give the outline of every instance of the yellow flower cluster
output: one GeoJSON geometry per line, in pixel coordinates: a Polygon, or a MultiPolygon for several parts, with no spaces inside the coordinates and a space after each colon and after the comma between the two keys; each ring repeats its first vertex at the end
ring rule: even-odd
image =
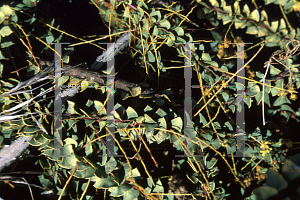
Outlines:
{"type": "Polygon", "coordinates": [[[273,149],[269,147],[269,143],[270,145],[271,143],[267,141],[261,141],[261,146],[259,147],[263,150],[260,150],[260,152],[262,156],[263,158],[267,152],[268,153],[273,149]]]}

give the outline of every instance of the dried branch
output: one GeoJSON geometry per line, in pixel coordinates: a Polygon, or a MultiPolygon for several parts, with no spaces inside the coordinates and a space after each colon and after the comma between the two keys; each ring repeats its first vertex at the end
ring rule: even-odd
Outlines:
{"type": "Polygon", "coordinates": [[[125,48],[129,45],[130,41],[131,40],[133,39],[133,35],[129,32],[126,32],[119,38],[113,46],[110,46],[107,50],[102,53],[102,55],[98,56],[95,62],[91,65],[90,69],[95,71],[99,71],[104,65],[106,62],[110,60],[125,48]],[[114,46],[114,49],[113,47],[114,46]]]}
{"type": "Polygon", "coordinates": [[[0,172],[6,167],[7,167],[11,164],[28,148],[29,144],[28,142],[33,138],[33,136],[29,137],[24,136],[20,136],[19,138],[14,141],[11,145],[6,145],[0,152],[0,172]]]}

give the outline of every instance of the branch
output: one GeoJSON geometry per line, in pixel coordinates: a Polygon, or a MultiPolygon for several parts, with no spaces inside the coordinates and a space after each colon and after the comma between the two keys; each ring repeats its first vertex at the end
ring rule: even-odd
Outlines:
{"type": "Polygon", "coordinates": [[[14,141],[11,145],[6,145],[0,152],[0,172],[6,167],[7,167],[11,164],[28,148],[29,144],[28,142],[33,138],[33,136],[29,137],[24,136],[20,136],[19,138],[14,141]]]}
{"type": "Polygon", "coordinates": [[[110,46],[107,50],[102,53],[102,55],[98,56],[96,60],[90,67],[91,70],[95,71],[99,71],[104,65],[108,60],[110,60],[125,48],[129,45],[130,41],[131,40],[133,39],[133,35],[129,32],[125,32],[114,44],[114,45],[110,46]],[[112,47],[114,46],[114,48],[112,47]]]}

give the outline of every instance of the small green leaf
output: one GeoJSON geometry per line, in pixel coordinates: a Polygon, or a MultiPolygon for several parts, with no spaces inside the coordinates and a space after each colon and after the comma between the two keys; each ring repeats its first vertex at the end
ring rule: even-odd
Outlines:
{"type": "Polygon", "coordinates": [[[68,101],[68,106],[67,113],[81,115],[75,110],[76,106],[74,102],[68,100],[67,103],[68,101]]]}
{"type": "Polygon", "coordinates": [[[26,125],[24,132],[22,133],[30,133],[31,134],[37,132],[40,128],[39,127],[27,126],[26,125]]]}
{"type": "MultiPolygon", "coordinates": [[[[204,126],[205,124],[206,126],[207,122],[205,118],[202,114],[203,113],[199,113],[200,120],[200,124],[201,122],[204,126]]],[[[208,126],[209,128],[209,125],[208,126]]]]}
{"type": "Polygon", "coordinates": [[[167,28],[165,29],[169,29],[171,26],[169,21],[165,19],[161,20],[159,23],[161,26],[167,28]]]}
{"type": "Polygon", "coordinates": [[[259,17],[260,19],[259,15],[259,11],[256,9],[253,11],[252,11],[249,17],[251,19],[257,22],[259,22],[259,17]]]}
{"type": "Polygon", "coordinates": [[[11,21],[15,23],[17,23],[18,19],[17,15],[14,13],[13,12],[10,18],[11,21]]]}
{"type": "Polygon", "coordinates": [[[251,98],[247,97],[246,98],[244,101],[250,110],[251,107],[251,105],[252,101],[251,98]]]}
{"type": "Polygon", "coordinates": [[[93,149],[91,143],[90,145],[90,141],[89,137],[87,137],[86,142],[86,144],[88,144],[85,148],[85,152],[87,156],[93,153],[93,149]]]}
{"type": "Polygon", "coordinates": [[[172,46],[175,41],[175,35],[174,34],[170,32],[168,36],[169,36],[166,42],[166,43],[170,48],[172,46]]]}
{"type": "Polygon", "coordinates": [[[283,104],[285,105],[281,105],[281,110],[290,111],[288,112],[294,113],[295,112],[290,106],[283,104]]]}
{"type": "Polygon", "coordinates": [[[113,177],[109,176],[106,178],[101,178],[101,179],[95,176],[92,179],[92,181],[95,181],[95,184],[93,186],[98,189],[104,188],[108,189],[114,187],[118,185],[114,179],[113,177]]]}
{"type": "Polygon", "coordinates": [[[271,92],[272,96],[276,96],[278,94],[279,90],[276,88],[271,88],[271,92]]]}
{"type": "Polygon", "coordinates": [[[285,96],[282,97],[280,96],[276,99],[273,105],[274,106],[280,106],[284,104],[291,104],[291,103],[288,98],[286,94],[285,96]]]}
{"type": "Polygon", "coordinates": [[[148,20],[143,20],[142,23],[143,21],[143,25],[142,30],[149,30],[149,24],[148,20]]]}
{"type": "Polygon", "coordinates": [[[139,168],[134,168],[132,171],[132,177],[140,177],[141,175],[138,169],[139,168]]]}
{"type": "Polygon", "coordinates": [[[94,102],[95,108],[98,112],[99,111],[101,110],[101,112],[97,115],[106,115],[106,110],[104,105],[99,101],[95,100],[94,102]]]}
{"type": "Polygon", "coordinates": [[[222,95],[225,102],[227,102],[229,98],[229,94],[228,94],[224,92],[223,91],[222,95]]]}
{"type": "Polygon", "coordinates": [[[0,60],[5,59],[5,58],[2,53],[0,49],[0,60]]]}
{"type": "Polygon", "coordinates": [[[144,126],[147,132],[148,133],[152,133],[153,130],[156,126],[157,128],[158,123],[145,123],[144,126]]]}
{"type": "MultiPolygon", "coordinates": [[[[3,15],[4,13],[6,17],[9,17],[13,12],[14,11],[10,8],[11,7],[7,5],[3,5],[0,9],[3,13],[3,15]]],[[[0,22],[1,20],[1,13],[0,15],[0,22]]]]}
{"type": "Polygon", "coordinates": [[[165,132],[161,130],[155,135],[155,136],[157,143],[158,144],[159,144],[165,140],[168,136],[167,132],[165,132]]]}
{"type": "Polygon", "coordinates": [[[9,35],[13,32],[12,31],[9,26],[3,26],[0,31],[1,36],[4,37],[9,35]]]}
{"type": "Polygon", "coordinates": [[[154,189],[153,192],[158,193],[156,192],[163,193],[164,192],[164,188],[159,178],[158,181],[157,181],[154,189]]]}
{"type": "Polygon", "coordinates": [[[5,42],[1,43],[1,48],[5,48],[10,46],[14,44],[13,42],[9,41],[10,42],[5,42]]]}
{"type": "Polygon", "coordinates": [[[23,4],[25,4],[25,6],[30,7],[34,7],[33,1],[31,0],[23,0],[23,4]]]}
{"type": "Polygon", "coordinates": [[[209,54],[207,53],[202,53],[202,55],[201,59],[205,61],[211,61],[211,58],[209,54]]]}
{"type": "Polygon", "coordinates": [[[149,115],[145,114],[144,115],[144,122],[147,123],[156,123],[149,115]]]}
{"type": "MultiPolygon", "coordinates": [[[[3,21],[5,20],[5,15],[0,9],[0,24],[4,22],[3,21]]],[[[1,37],[0,40],[1,42],[1,37]]]]}
{"type": "Polygon", "coordinates": [[[180,133],[182,129],[183,123],[181,117],[177,117],[177,118],[171,120],[172,128],[176,130],[180,133]]]}
{"type": "Polygon", "coordinates": [[[255,26],[249,26],[247,29],[246,33],[248,34],[257,35],[258,33],[258,28],[255,26]]]}
{"type": "Polygon", "coordinates": [[[266,5],[279,1],[277,0],[265,0],[264,3],[265,1],[265,5],[266,5]]]}
{"type": "Polygon", "coordinates": [[[266,39],[268,42],[266,44],[267,47],[274,47],[279,46],[280,43],[282,38],[280,37],[282,36],[277,35],[273,35],[271,36],[267,36],[266,39]]]}
{"type": "Polygon", "coordinates": [[[110,157],[110,158],[106,164],[104,165],[106,174],[110,173],[111,172],[116,168],[117,164],[117,163],[114,157],[110,157]]]}
{"type": "Polygon", "coordinates": [[[147,54],[149,62],[155,62],[155,57],[151,51],[147,51],[147,54]]]}
{"type": "Polygon", "coordinates": [[[158,35],[158,31],[157,26],[154,26],[153,33],[154,36],[157,36],[158,35]]]}
{"type": "Polygon", "coordinates": [[[42,168],[45,169],[49,169],[50,168],[50,164],[48,160],[48,162],[41,160],[39,160],[39,162],[42,168]]]}
{"type": "Polygon", "coordinates": [[[161,18],[161,12],[159,11],[154,11],[154,9],[152,10],[155,12],[151,12],[150,15],[151,17],[156,16],[159,18],[157,20],[158,22],[161,18]]]}
{"type": "Polygon", "coordinates": [[[230,154],[236,152],[236,146],[235,145],[231,147],[231,146],[228,145],[226,146],[227,154],[230,154]]]}
{"type": "Polygon", "coordinates": [[[160,127],[164,129],[167,129],[167,123],[164,117],[163,117],[159,119],[158,120],[159,124],[160,122],[159,127],[160,127]]]}
{"type": "Polygon", "coordinates": [[[272,65],[270,65],[270,74],[272,75],[276,75],[282,72],[280,71],[282,70],[280,70],[276,68],[272,65]]]}
{"type": "Polygon", "coordinates": [[[137,190],[132,188],[124,194],[123,199],[124,200],[129,200],[138,199],[137,197],[139,196],[140,192],[137,190]]]}
{"type": "Polygon", "coordinates": [[[297,4],[294,3],[296,2],[289,0],[291,1],[287,1],[287,3],[285,3],[281,2],[282,5],[284,5],[284,10],[292,10],[293,8],[293,6],[297,6],[298,9],[299,7],[299,5],[297,4]]]}
{"type": "MultiPolygon", "coordinates": [[[[223,40],[222,39],[219,33],[215,31],[211,31],[211,33],[216,42],[214,45],[218,44],[219,42],[219,41],[223,40]]],[[[204,50],[203,48],[202,50],[204,50]]],[[[204,49],[204,46],[203,47],[204,49]]]]}
{"type": "MultiPolygon", "coordinates": [[[[167,115],[167,114],[163,109],[160,108],[155,112],[158,116],[163,117],[167,115]]],[[[159,121],[159,120],[158,119],[158,121],[159,121]]]]}
{"type": "Polygon", "coordinates": [[[245,4],[243,8],[243,11],[246,15],[247,16],[251,15],[250,14],[250,10],[247,4],[245,4]]]}
{"type": "Polygon", "coordinates": [[[256,71],[256,76],[261,79],[264,78],[264,74],[260,72],[256,71]]]}
{"type": "Polygon", "coordinates": [[[77,141],[71,138],[66,138],[64,141],[65,145],[75,145],[75,149],[78,145],[77,141]]]}
{"type": "Polygon", "coordinates": [[[222,145],[219,139],[216,138],[211,144],[212,144],[215,149],[219,149],[222,145]]]}
{"type": "Polygon", "coordinates": [[[147,9],[148,9],[148,8],[147,4],[143,1],[138,1],[137,4],[139,7],[143,7],[147,9]]]}
{"type": "Polygon", "coordinates": [[[75,177],[80,178],[89,178],[93,177],[95,173],[95,170],[89,163],[79,162],[77,164],[77,169],[74,174],[75,177]]]}
{"type": "Polygon", "coordinates": [[[138,15],[133,15],[133,19],[135,24],[138,24],[139,20],[139,19],[138,15]]]}
{"type": "Polygon", "coordinates": [[[282,18],[281,17],[279,29],[277,30],[282,30],[286,29],[286,24],[284,19],[282,18]]]}
{"type": "Polygon", "coordinates": [[[62,167],[69,169],[74,168],[72,167],[76,166],[77,161],[78,161],[75,155],[74,154],[74,153],[68,156],[64,157],[63,156],[61,163],[59,165],[62,167]]]}
{"type": "Polygon", "coordinates": [[[270,26],[271,31],[273,31],[275,33],[277,31],[279,23],[279,21],[272,21],[271,24],[271,28],[270,26]]]}
{"type": "Polygon", "coordinates": [[[239,90],[244,90],[244,85],[238,82],[236,82],[235,85],[236,85],[236,89],[239,90]]]}
{"type": "Polygon", "coordinates": [[[238,2],[236,2],[233,4],[234,12],[235,13],[240,14],[240,6],[238,2]]]}
{"type": "Polygon", "coordinates": [[[59,149],[60,153],[61,156],[64,157],[71,155],[73,152],[72,145],[68,144],[68,145],[61,146],[63,147],[59,149]]]}
{"type": "Polygon", "coordinates": [[[233,18],[231,16],[227,15],[226,15],[223,17],[222,18],[223,25],[225,25],[231,22],[233,18]]]}
{"type": "Polygon", "coordinates": [[[126,109],[126,113],[129,120],[130,119],[137,118],[138,116],[138,115],[135,110],[131,107],[130,106],[126,109]]]}
{"type": "Polygon", "coordinates": [[[258,28],[258,37],[262,37],[267,35],[268,31],[267,33],[267,29],[263,28],[260,26],[258,28]]]}
{"type": "Polygon", "coordinates": [[[225,6],[223,7],[224,11],[225,11],[230,14],[232,13],[231,5],[227,5],[229,6],[225,6]]]}
{"type": "Polygon", "coordinates": [[[125,18],[129,18],[129,12],[130,14],[129,7],[125,7],[125,10],[123,12],[123,17],[125,18]]]}
{"type": "Polygon", "coordinates": [[[218,160],[219,159],[213,159],[209,161],[206,161],[206,165],[207,169],[210,169],[214,167],[218,160]]]}
{"type": "MultiPolygon", "coordinates": [[[[262,91],[260,91],[256,96],[255,94],[255,98],[257,102],[257,105],[259,105],[262,100],[262,91]]],[[[264,96],[264,101],[270,108],[271,106],[269,96],[265,91],[264,96]]]]}
{"type": "Polygon", "coordinates": [[[236,29],[243,28],[243,27],[247,21],[248,20],[244,20],[238,19],[236,18],[234,22],[235,27],[236,29]]]}
{"type": "Polygon", "coordinates": [[[225,121],[225,126],[229,128],[229,130],[233,131],[233,128],[230,122],[228,120],[226,123],[225,121]]]}
{"type": "Polygon", "coordinates": [[[247,94],[248,96],[253,97],[260,92],[260,87],[257,85],[255,85],[255,86],[251,88],[247,94]]]}
{"type": "Polygon", "coordinates": [[[50,35],[46,37],[46,42],[48,43],[52,43],[54,41],[54,37],[51,35],[50,35]]]}
{"type": "Polygon", "coordinates": [[[138,11],[140,16],[143,17],[144,15],[144,10],[138,6],[137,5],[137,9],[138,11]]]}
{"type": "Polygon", "coordinates": [[[116,197],[122,196],[126,194],[129,190],[130,191],[131,188],[132,190],[132,186],[131,186],[127,184],[122,184],[122,185],[115,187],[111,187],[108,189],[111,193],[111,196],[116,197]]]}
{"type": "Polygon", "coordinates": [[[184,31],[183,28],[179,27],[176,27],[175,30],[178,36],[183,36],[184,35],[184,31]]]}

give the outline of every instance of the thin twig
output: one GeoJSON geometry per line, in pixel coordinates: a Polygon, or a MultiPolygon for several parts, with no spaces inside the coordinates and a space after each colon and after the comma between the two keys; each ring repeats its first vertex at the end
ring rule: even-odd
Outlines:
{"type": "MultiPolygon", "coordinates": [[[[264,104],[264,93],[265,85],[263,85],[262,98],[262,108],[263,122],[263,126],[265,126],[265,119],[264,104]]],[[[267,67],[263,80],[263,83],[265,83],[266,76],[268,72],[271,61],[271,58],[266,64],[268,65],[264,67],[267,67]]]]}

